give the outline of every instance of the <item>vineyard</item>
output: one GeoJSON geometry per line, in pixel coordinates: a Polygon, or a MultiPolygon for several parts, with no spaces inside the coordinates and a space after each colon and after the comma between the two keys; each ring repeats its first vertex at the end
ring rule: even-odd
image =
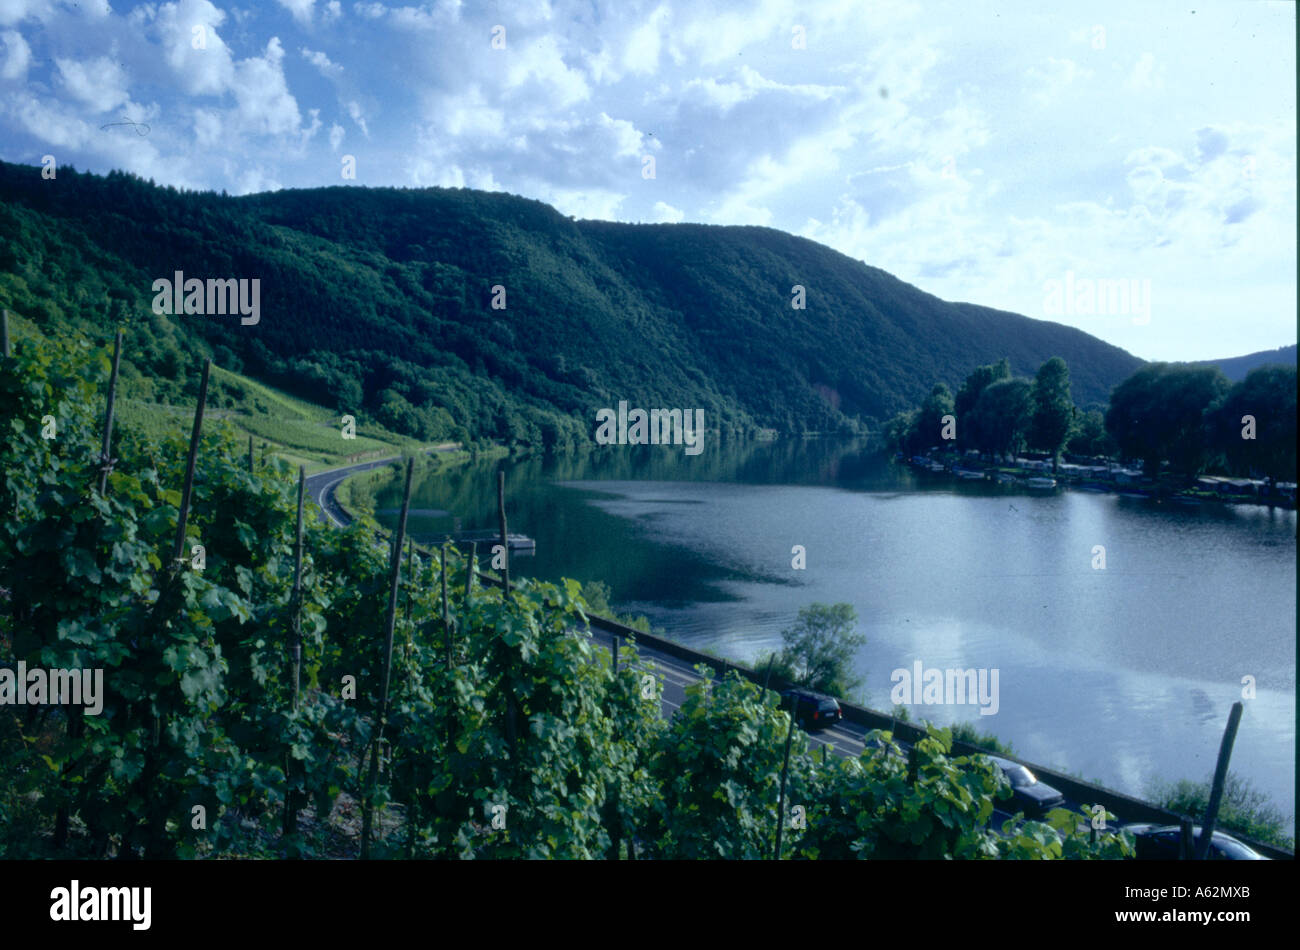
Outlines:
{"type": "Polygon", "coordinates": [[[469,558],[452,549],[425,553],[379,537],[368,518],[340,531],[303,512],[298,473],[282,460],[251,460],[227,423],[201,425],[206,373],[192,442],[111,422],[111,359],[82,341],[25,339],[0,364],[0,667],[103,670],[102,711],[93,716],[74,705],[0,704],[0,857],[169,858],[241,857],[532,858],[962,858],[1121,857],[1130,844],[1064,811],[997,830],[988,825],[995,801],[1010,795],[1006,779],[982,757],[952,757],[949,732],[934,729],[905,756],[888,733],[874,733],[857,760],[815,754],[770,693],[734,675],[698,683],[671,721],[661,716],[660,685],[631,645],[614,658],[586,634],[586,605],[577,582],[481,584],[469,558]]]}

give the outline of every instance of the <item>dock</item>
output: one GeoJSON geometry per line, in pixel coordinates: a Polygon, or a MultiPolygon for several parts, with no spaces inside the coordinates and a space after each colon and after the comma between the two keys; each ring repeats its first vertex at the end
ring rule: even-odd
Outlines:
{"type": "MultiPolygon", "coordinates": [[[[460,546],[475,543],[481,546],[499,543],[500,534],[489,529],[475,531],[459,532],[449,537],[453,544],[460,546]]],[[[510,552],[521,554],[535,554],[536,548],[536,540],[523,534],[507,533],[507,547],[510,552]]]]}

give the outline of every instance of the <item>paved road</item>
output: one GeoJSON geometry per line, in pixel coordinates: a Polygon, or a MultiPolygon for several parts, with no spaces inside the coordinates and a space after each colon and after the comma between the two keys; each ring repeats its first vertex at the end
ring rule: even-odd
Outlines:
{"type": "Polygon", "coordinates": [[[321,517],[340,527],[344,527],[352,520],[334,498],[334,491],[343,480],[355,473],[369,470],[387,465],[401,457],[396,455],[386,458],[332,469],[309,476],[305,479],[306,492],[320,509],[321,517]]]}
{"type": "MultiPolygon", "coordinates": [[[[352,520],[334,498],[334,491],[340,483],[352,474],[385,466],[400,458],[400,454],[384,458],[350,465],[323,471],[307,477],[305,483],[307,495],[314,501],[320,510],[322,518],[339,527],[344,527],[352,520]]],[[[433,448],[430,452],[445,452],[454,450],[456,446],[452,444],[444,444],[433,448]]]]}

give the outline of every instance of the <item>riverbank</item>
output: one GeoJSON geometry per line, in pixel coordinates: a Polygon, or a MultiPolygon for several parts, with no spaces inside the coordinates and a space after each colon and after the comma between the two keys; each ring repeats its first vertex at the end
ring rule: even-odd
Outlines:
{"type": "Polygon", "coordinates": [[[1157,479],[1111,462],[1100,464],[1061,463],[1054,472],[1050,461],[1019,458],[1010,463],[991,463],[954,452],[934,452],[905,459],[900,452],[893,457],[893,461],[931,476],[955,478],[967,482],[990,482],[1011,490],[1052,490],[1065,487],[1097,493],[1114,493],[1130,497],[1193,507],[1203,503],[1231,505],[1247,504],[1291,510],[1295,508],[1295,483],[1280,483],[1274,486],[1262,480],[1204,476],[1190,486],[1185,477],[1163,474],[1157,479]]]}

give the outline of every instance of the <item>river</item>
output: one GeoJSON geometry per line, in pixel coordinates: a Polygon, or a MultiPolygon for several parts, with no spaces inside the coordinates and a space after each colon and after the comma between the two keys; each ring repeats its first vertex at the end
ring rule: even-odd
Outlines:
{"type": "MultiPolygon", "coordinates": [[[[975,704],[912,705],[912,718],[947,724],[964,719],[1010,743],[1022,757],[1143,797],[1155,781],[1209,777],[1231,703],[1243,697],[1243,677],[1253,677],[1255,697],[1247,700],[1231,766],[1294,818],[1296,622],[1296,512],[1252,506],[1207,504],[1195,508],[1068,490],[1039,495],[913,471],[867,452],[860,442],[819,440],[719,445],[693,458],[675,446],[606,446],[578,458],[506,462],[509,528],[537,539],[537,555],[512,558],[512,572],[551,579],[605,580],[620,612],[644,615],[668,637],[746,662],[776,646],[801,606],[816,602],[853,604],[867,643],[855,657],[865,705],[888,711],[895,669],[997,669],[999,694],[996,714],[983,715],[975,704]],[[792,567],[794,545],[805,548],[806,568],[792,567]]],[[[414,489],[411,531],[425,541],[453,529],[452,512],[464,530],[496,527],[494,463],[482,462],[424,479],[414,489]]],[[[380,508],[400,504],[398,485],[389,483],[375,498],[380,508]]]]}

